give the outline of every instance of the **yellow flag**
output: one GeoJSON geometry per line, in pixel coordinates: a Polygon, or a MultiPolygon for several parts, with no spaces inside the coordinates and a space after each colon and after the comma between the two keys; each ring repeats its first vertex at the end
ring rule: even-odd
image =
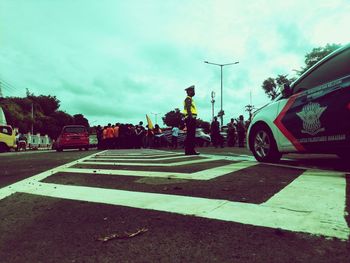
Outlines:
{"type": "Polygon", "coordinates": [[[146,117],[148,126],[149,129],[153,129],[154,128],[151,120],[146,113],[146,117]]]}

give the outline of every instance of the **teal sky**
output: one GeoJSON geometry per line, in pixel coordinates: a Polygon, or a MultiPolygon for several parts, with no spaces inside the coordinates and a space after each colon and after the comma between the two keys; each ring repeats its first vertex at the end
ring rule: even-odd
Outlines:
{"type": "Polygon", "coordinates": [[[216,92],[215,114],[220,110],[220,67],[206,64],[205,60],[216,63],[240,62],[236,65],[224,67],[223,82],[224,87],[223,102],[226,123],[232,118],[244,113],[244,106],[250,103],[250,93],[254,106],[259,107],[269,102],[260,85],[267,78],[282,74],[295,75],[294,69],[298,69],[303,65],[304,55],[315,47],[323,46],[329,43],[345,44],[350,42],[350,0],[311,1],[299,0],[291,1],[229,0],[225,1],[215,0],[167,0],[4,0],[0,0],[0,79],[7,82],[2,85],[3,96],[25,96],[26,87],[36,95],[54,95],[61,101],[61,109],[71,114],[83,113],[93,125],[120,122],[136,123],[141,120],[145,121],[145,113],[155,120],[154,113],[158,113],[158,123],[165,113],[176,108],[182,108],[185,95],[184,89],[193,84],[197,86],[195,99],[201,119],[211,121],[211,90],[216,92]]]}

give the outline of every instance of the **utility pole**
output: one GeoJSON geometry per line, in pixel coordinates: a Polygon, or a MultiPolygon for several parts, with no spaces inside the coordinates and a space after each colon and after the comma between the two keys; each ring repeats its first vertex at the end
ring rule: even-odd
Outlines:
{"type": "Polygon", "coordinates": [[[252,95],[250,90],[250,104],[249,104],[245,106],[246,110],[249,114],[249,122],[251,122],[252,116],[252,112],[255,108],[252,104],[252,95]]]}
{"type": "Polygon", "coordinates": [[[34,117],[34,112],[33,101],[32,104],[32,112],[31,110],[32,120],[31,131],[31,135],[33,135],[33,131],[34,117]]]}
{"type": "Polygon", "coordinates": [[[151,114],[155,115],[155,124],[157,124],[157,115],[161,113],[151,113],[151,114]]]}
{"type": "Polygon", "coordinates": [[[215,92],[213,91],[211,92],[211,96],[212,110],[212,121],[214,118],[214,108],[215,98],[214,100],[215,96],[215,92]]]}
{"type": "Polygon", "coordinates": [[[218,116],[221,120],[221,128],[223,125],[223,115],[225,114],[223,108],[223,67],[225,66],[237,64],[240,62],[238,61],[231,63],[222,64],[214,63],[208,61],[204,61],[204,63],[213,65],[220,66],[220,78],[221,82],[220,80],[221,99],[220,97],[221,103],[220,110],[218,116]]]}

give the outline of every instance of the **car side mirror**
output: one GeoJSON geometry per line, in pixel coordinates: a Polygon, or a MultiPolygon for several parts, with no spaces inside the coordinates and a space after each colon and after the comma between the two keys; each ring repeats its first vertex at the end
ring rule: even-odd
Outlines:
{"type": "Polygon", "coordinates": [[[290,97],[292,94],[292,90],[289,84],[285,83],[287,84],[284,84],[281,88],[281,93],[284,98],[290,97]]]}

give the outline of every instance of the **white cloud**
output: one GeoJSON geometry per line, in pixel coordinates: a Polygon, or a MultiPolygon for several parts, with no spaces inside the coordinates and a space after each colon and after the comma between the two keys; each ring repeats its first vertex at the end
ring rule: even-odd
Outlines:
{"type": "Polygon", "coordinates": [[[146,113],[157,112],[163,114],[177,107],[181,108],[185,94],[184,88],[195,83],[198,93],[195,98],[200,106],[199,112],[202,119],[210,120],[211,115],[210,92],[216,91],[216,113],[220,107],[220,68],[202,63],[206,60],[221,64],[239,60],[239,64],[224,68],[224,106],[227,120],[242,113],[252,94],[254,104],[261,106],[268,101],[260,86],[264,79],[281,74],[294,74],[293,70],[301,67],[306,53],[315,47],[331,43],[349,43],[348,33],[350,4],[347,0],[327,1],[252,1],[211,0],[195,1],[163,1],[159,0],[137,1],[77,1],[30,1],[3,0],[0,4],[0,17],[2,46],[0,50],[0,76],[20,89],[28,88],[36,94],[55,94],[61,101],[62,108],[72,115],[80,111],[90,119],[98,119],[102,123],[120,121],[137,123],[146,113]]]}

